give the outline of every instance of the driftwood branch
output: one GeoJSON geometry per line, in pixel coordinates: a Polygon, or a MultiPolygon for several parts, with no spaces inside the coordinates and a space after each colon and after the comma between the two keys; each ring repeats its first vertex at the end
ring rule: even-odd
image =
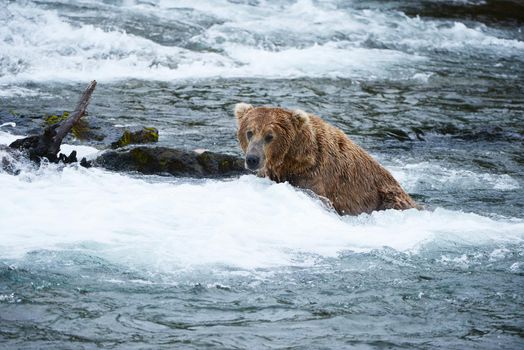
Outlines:
{"type": "MultiPolygon", "coordinates": [[[[244,166],[244,159],[237,156],[206,151],[197,152],[179,149],[162,147],[130,147],[131,144],[156,142],[158,138],[158,130],[151,128],[144,128],[137,132],[125,131],[121,139],[111,145],[111,147],[120,149],[109,150],[99,155],[93,160],[82,159],[79,164],[85,167],[100,166],[110,170],[140,172],[146,174],[158,174],[188,177],[205,178],[211,178],[235,176],[248,173],[244,166]]],[[[83,93],[75,109],[68,118],[60,123],[45,128],[42,134],[19,139],[10,144],[8,149],[18,156],[26,157],[38,163],[44,157],[53,162],[73,163],[77,161],[75,150],[68,156],[59,153],[61,144],[66,136],[84,115],[92,94],[96,86],[96,81],[92,81],[83,93]]],[[[10,173],[16,175],[21,171],[15,163],[6,158],[0,157],[0,167],[10,173]]]]}
{"type": "Polygon", "coordinates": [[[59,152],[61,143],[65,136],[70,132],[73,127],[84,115],[90,100],[92,94],[97,84],[95,80],[93,80],[86,89],[83,93],[73,113],[56,128],[51,151],[55,153],[55,154],[59,152]]]}
{"type": "Polygon", "coordinates": [[[92,81],[83,93],[75,109],[67,119],[58,124],[46,127],[42,135],[31,136],[17,140],[10,144],[9,147],[27,152],[30,159],[38,162],[43,157],[47,158],[52,162],[57,162],[60,160],[67,162],[76,161],[76,151],[67,157],[63,155],[58,155],[62,141],[84,114],[89,103],[92,94],[96,86],[96,81],[92,81]]]}

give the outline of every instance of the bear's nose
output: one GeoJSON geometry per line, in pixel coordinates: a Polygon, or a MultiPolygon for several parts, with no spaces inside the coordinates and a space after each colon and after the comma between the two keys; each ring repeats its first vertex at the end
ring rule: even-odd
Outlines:
{"type": "Polygon", "coordinates": [[[260,157],[255,155],[247,155],[246,158],[246,164],[248,168],[248,169],[255,170],[256,170],[258,166],[260,161],[260,157]]]}

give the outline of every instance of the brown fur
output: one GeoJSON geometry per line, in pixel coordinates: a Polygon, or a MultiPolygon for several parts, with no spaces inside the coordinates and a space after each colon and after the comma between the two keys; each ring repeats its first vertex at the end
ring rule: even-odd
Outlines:
{"type": "Polygon", "coordinates": [[[264,107],[254,107],[244,103],[235,105],[235,113],[238,123],[238,138],[242,149],[245,153],[258,151],[262,159],[258,174],[279,182],[287,181],[294,186],[311,190],[320,196],[328,198],[339,213],[357,215],[364,212],[368,213],[375,210],[394,209],[407,209],[416,207],[416,203],[401,187],[391,174],[365,151],[353,142],[340,130],[330,125],[317,116],[310,115],[300,110],[290,111],[282,108],[264,107]],[[251,139],[246,138],[248,131],[252,133],[251,139]],[[270,141],[267,135],[273,136],[270,141]]]}

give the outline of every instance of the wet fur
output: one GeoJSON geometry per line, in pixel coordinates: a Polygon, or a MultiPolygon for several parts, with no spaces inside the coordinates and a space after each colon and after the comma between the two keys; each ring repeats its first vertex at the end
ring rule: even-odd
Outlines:
{"type": "Polygon", "coordinates": [[[264,163],[257,173],[278,182],[286,181],[295,186],[312,190],[320,196],[328,198],[339,213],[357,215],[364,212],[369,213],[375,210],[394,209],[407,209],[416,207],[416,203],[401,187],[391,174],[365,151],[353,142],[340,130],[325,122],[320,118],[300,110],[292,111],[280,108],[268,107],[255,107],[241,102],[234,108],[238,123],[238,140],[245,154],[251,141],[259,139],[269,132],[274,133],[274,139],[263,146],[264,163]],[[246,134],[249,129],[255,135],[248,141],[246,134]]]}

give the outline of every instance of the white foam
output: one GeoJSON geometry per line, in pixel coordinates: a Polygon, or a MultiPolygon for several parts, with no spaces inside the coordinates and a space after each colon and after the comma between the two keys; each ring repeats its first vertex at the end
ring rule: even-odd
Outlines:
{"type": "Polygon", "coordinates": [[[0,302],[7,303],[18,303],[22,301],[21,299],[17,298],[14,293],[10,293],[12,294],[0,294],[0,302]]]}
{"type": "MultiPolygon", "coordinates": [[[[30,89],[17,86],[0,85],[0,97],[22,97],[20,96],[29,97],[34,97],[39,96],[37,97],[47,99],[52,97],[52,95],[42,92],[37,89],[30,89]]],[[[0,71],[2,68],[0,66],[0,71]]]]}
{"type": "Polygon", "coordinates": [[[233,45],[226,47],[228,54],[243,64],[236,71],[237,76],[256,76],[270,78],[282,77],[284,71],[286,78],[309,76],[310,77],[361,77],[366,75],[370,77],[381,77],[393,72],[396,63],[403,59],[414,61],[423,58],[390,50],[351,48],[348,42],[328,43],[324,45],[314,45],[308,48],[298,49],[294,48],[277,51],[269,51],[233,45]]]}
{"type": "Polygon", "coordinates": [[[24,137],[25,136],[16,135],[0,130],[0,145],[8,145],[13,142],[17,139],[24,137]]]}
{"type": "Polygon", "coordinates": [[[26,172],[16,176],[0,173],[2,196],[0,203],[0,258],[18,258],[33,250],[48,249],[52,250],[73,249],[103,257],[117,263],[145,266],[153,270],[170,271],[186,267],[215,264],[251,268],[312,263],[300,255],[334,257],[345,251],[366,251],[387,246],[402,251],[416,251],[421,245],[436,240],[449,240],[462,243],[474,244],[510,242],[517,243],[524,239],[524,221],[515,219],[495,220],[477,215],[440,209],[433,211],[387,211],[353,217],[341,217],[324,209],[320,202],[286,184],[275,184],[265,179],[248,176],[229,181],[211,181],[187,182],[169,179],[151,182],[100,170],[69,166],[58,172],[56,165],[47,165],[34,172],[26,172]]]}
{"type": "MultiPolygon", "coordinates": [[[[91,159],[95,157],[99,152],[99,150],[95,148],[90,146],[80,145],[76,145],[62,144],[59,152],[66,154],[70,154],[73,150],[77,150],[77,158],[80,159],[84,157],[91,159]]],[[[28,136],[26,135],[15,135],[4,131],[0,131],[0,145],[8,145],[14,141],[21,138],[28,136]]],[[[15,123],[11,123],[15,125],[9,125],[15,127],[16,125],[15,123]]],[[[4,126],[3,123],[0,127],[4,126]]],[[[10,124],[9,122],[4,124],[10,124]]]]}
{"type": "Polygon", "coordinates": [[[72,151],[76,151],[77,153],[77,159],[79,160],[85,157],[87,159],[92,159],[96,157],[99,153],[100,151],[94,147],[82,145],[76,145],[62,144],[60,150],[60,152],[65,153],[63,154],[69,155],[72,151]]]}
{"type": "Polygon", "coordinates": [[[198,27],[203,18],[212,18],[214,25],[204,25],[188,41],[203,49],[193,50],[172,43],[162,44],[145,37],[131,34],[115,25],[109,28],[78,22],[72,24],[56,12],[31,3],[14,3],[4,6],[0,31],[0,41],[4,44],[0,53],[0,96],[33,96],[39,92],[12,84],[30,81],[108,81],[132,78],[151,80],[168,80],[220,77],[294,78],[299,77],[342,77],[368,80],[377,78],[420,79],[424,82],[429,73],[423,66],[415,69],[414,65],[436,49],[456,51],[487,50],[493,54],[517,57],[524,51],[524,42],[497,37],[485,26],[470,28],[463,24],[410,18],[400,13],[375,10],[336,9],[335,4],[328,2],[318,3],[307,0],[302,0],[294,3],[284,4],[276,2],[253,6],[222,1],[162,1],[157,4],[126,2],[119,7],[92,2],[101,11],[117,11],[120,16],[142,16],[147,13],[146,21],[189,23],[198,27]]]}
{"type": "Polygon", "coordinates": [[[428,73],[417,73],[412,76],[412,79],[415,80],[425,83],[426,83],[429,81],[430,77],[434,75],[434,73],[430,72],[426,72],[428,73]]]}
{"type": "MultiPolygon", "coordinates": [[[[183,181],[171,178],[156,178],[151,182],[97,169],[86,169],[76,166],[65,167],[45,164],[38,169],[30,168],[16,177],[0,172],[0,187],[2,191],[0,202],[0,258],[13,257],[18,258],[33,250],[46,249],[79,249],[122,263],[147,265],[151,268],[166,270],[204,264],[222,264],[250,268],[307,263],[308,259],[296,260],[303,253],[331,257],[346,251],[366,251],[386,246],[402,251],[414,251],[428,242],[445,240],[468,244],[522,242],[524,238],[524,222],[520,219],[491,219],[474,214],[438,209],[434,211],[386,211],[355,217],[341,217],[325,209],[319,201],[286,184],[277,184],[248,175],[231,181],[183,181]]],[[[416,190],[418,186],[474,188],[480,186],[508,190],[517,185],[508,177],[447,169],[436,164],[421,163],[392,168],[393,173],[408,190],[416,190]]],[[[64,145],[61,151],[68,152],[76,148],[80,156],[94,157],[98,151],[93,147],[64,145]]],[[[0,144],[7,144],[20,137],[0,131],[0,144]]],[[[504,251],[498,247],[493,256],[504,251]]]]}
{"type": "Polygon", "coordinates": [[[14,127],[12,128],[16,127],[16,123],[14,122],[6,122],[1,124],[0,123],[0,128],[5,127],[14,127]]]}

